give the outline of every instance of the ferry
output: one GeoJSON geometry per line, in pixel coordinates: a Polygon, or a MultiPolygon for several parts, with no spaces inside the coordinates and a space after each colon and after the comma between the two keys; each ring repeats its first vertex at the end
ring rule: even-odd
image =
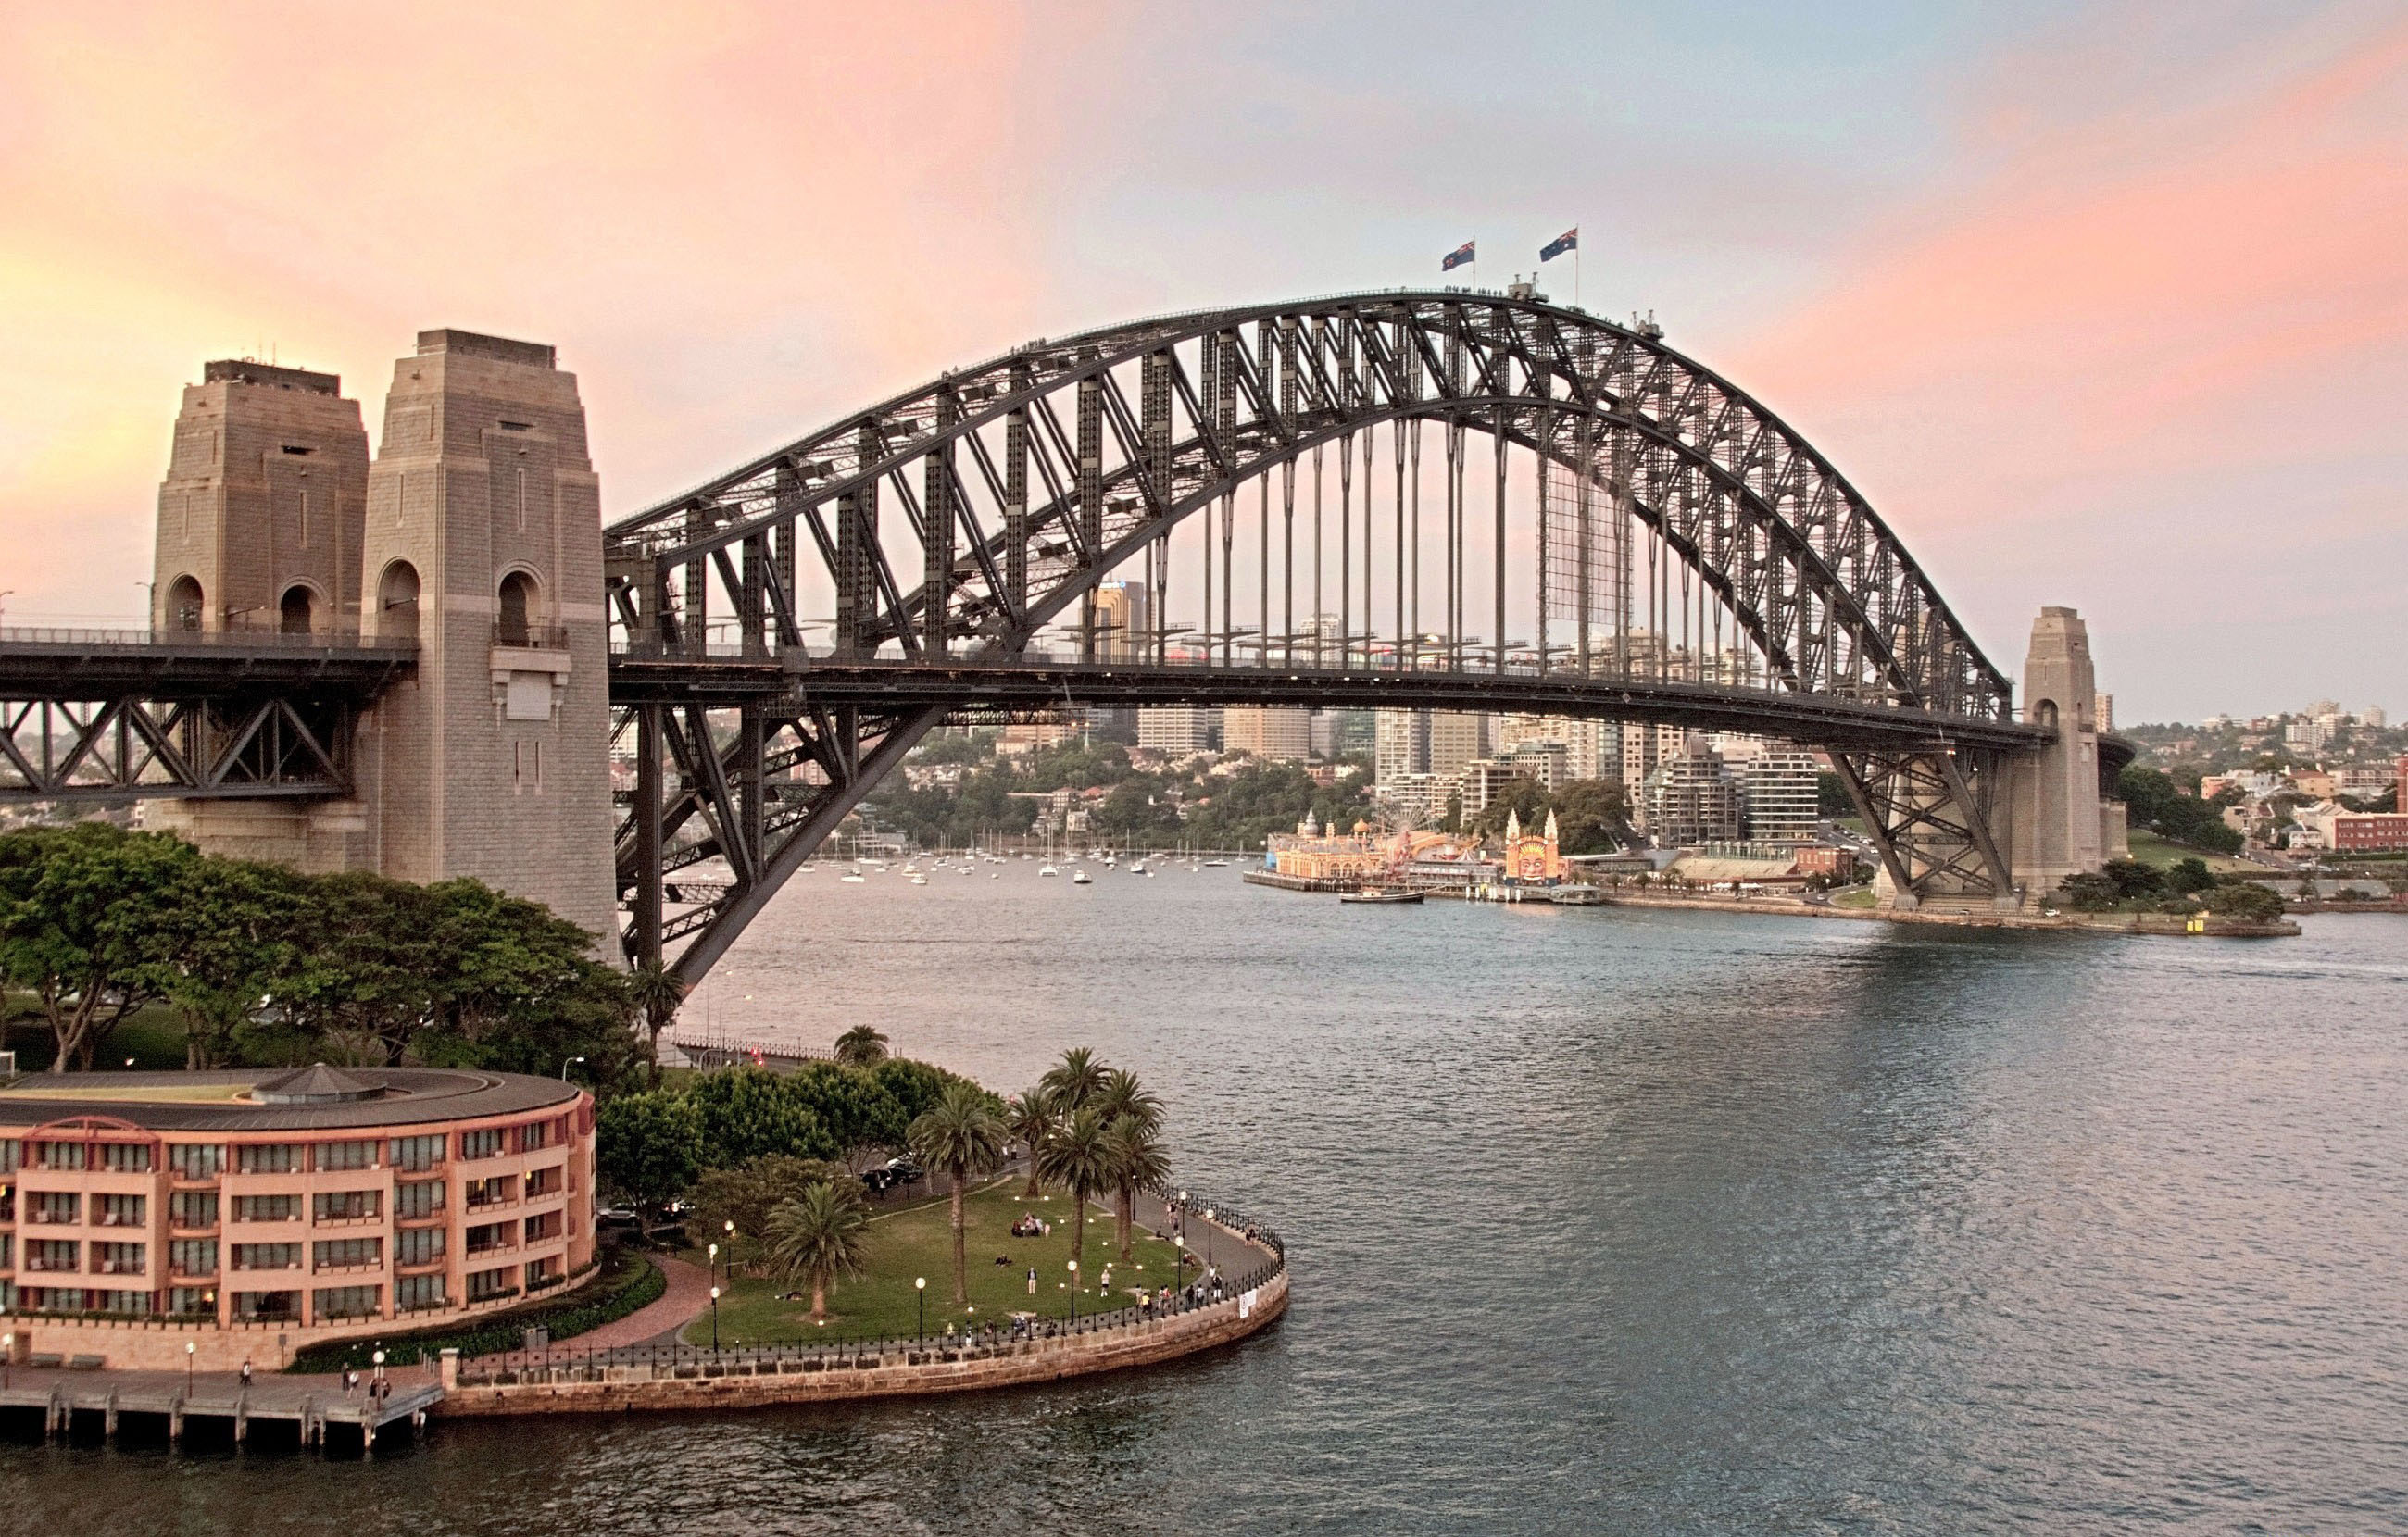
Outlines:
{"type": "Polygon", "coordinates": [[[1423,892],[1415,890],[1390,890],[1373,888],[1364,888],[1355,891],[1342,894],[1340,899],[1342,904],[1420,904],[1426,900],[1423,892]]]}

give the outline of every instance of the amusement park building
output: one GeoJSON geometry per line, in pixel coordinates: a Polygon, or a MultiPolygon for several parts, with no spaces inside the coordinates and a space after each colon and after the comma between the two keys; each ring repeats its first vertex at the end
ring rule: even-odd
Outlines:
{"type": "Polygon", "coordinates": [[[81,1074],[23,1077],[0,1093],[0,1300],[19,1359],[36,1352],[103,1357],[110,1367],[174,1367],[192,1356],[221,1370],[252,1358],[265,1369],[310,1342],[436,1325],[567,1284],[591,1269],[595,1254],[593,1100],[578,1088],[548,1077],[429,1069],[328,1069],[81,1074]]]}

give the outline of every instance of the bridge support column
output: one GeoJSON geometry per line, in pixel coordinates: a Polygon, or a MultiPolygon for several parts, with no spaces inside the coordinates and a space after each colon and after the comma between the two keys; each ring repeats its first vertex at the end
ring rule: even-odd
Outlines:
{"type": "Polygon", "coordinates": [[[1985,762],[1970,777],[1953,749],[1942,745],[1914,753],[1833,753],[1832,761],[1884,866],[1877,883],[1885,906],[1909,911],[1940,898],[1985,903],[1999,910],[2011,910],[2020,900],[1992,826],[1996,768],[1985,762]]]}
{"type": "Polygon", "coordinates": [[[2124,855],[2123,806],[2103,794],[2095,667],[2084,621],[2071,607],[2043,607],[2032,629],[2024,674],[2024,717],[2030,723],[2054,729],[2057,735],[2049,745],[2018,760],[2014,772],[2012,852],[2014,866],[2031,892],[2044,898],[2069,875],[2097,872],[2109,858],[2124,855]]]}

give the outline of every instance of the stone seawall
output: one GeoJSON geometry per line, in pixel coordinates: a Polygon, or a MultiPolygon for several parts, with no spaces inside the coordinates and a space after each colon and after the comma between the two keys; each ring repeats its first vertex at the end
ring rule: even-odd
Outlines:
{"type": "Polygon", "coordinates": [[[967,1351],[920,1350],[821,1359],[817,1353],[729,1364],[684,1366],[684,1376],[643,1365],[607,1365],[526,1373],[546,1378],[504,1384],[451,1386],[435,1414],[451,1416],[736,1409],[961,1391],[1052,1381],[1157,1363],[1244,1339],[1284,1314],[1289,1278],[1283,1270],[1243,1297],[1164,1318],[1100,1331],[967,1351]]]}
{"type": "Polygon", "coordinates": [[[2036,911],[2000,913],[1986,910],[1866,908],[1810,904],[1781,898],[1651,896],[1599,888],[1607,893],[1593,904],[1677,910],[1700,910],[1770,916],[1970,928],[2000,928],[2183,936],[2234,937],[2272,937],[2297,935],[2300,926],[2287,920],[2260,920],[2210,916],[2194,930],[2183,917],[2156,913],[2115,913],[2089,914],[2063,911],[2054,918],[2036,911]]]}

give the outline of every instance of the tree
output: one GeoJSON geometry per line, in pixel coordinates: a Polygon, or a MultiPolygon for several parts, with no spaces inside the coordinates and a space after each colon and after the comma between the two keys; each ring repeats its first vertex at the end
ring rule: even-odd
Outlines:
{"type": "Polygon", "coordinates": [[[869,1075],[874,1084],[894,1099],[906,1124],[929,1108],[958,1077],[928,1063],[890,1056],[870,1070],[869,1075]]]}
{"type": "Polygon", "coordinates": [[[812,1063],[782,1080],[786,1094],[822,1126],[836,1156],[851,1158],[902,1146],[910,1120],[900,1104],[875,1076],[828,1063],[812,1063]]]}
{"type": "Polygon", "coordinates": [[[1559,849],[1567,855],[1610,853],[1624,846],[1631,837],[1628,797],[1624,786],[1614,778],[1574,779],[1557,789],[1554,807],[1558,819],[1559,849]]]}
{"type": "Polygon", "coordinates": [[[784,1201],[770,1213],[767,1222],[769,1262],[786,1279],[806,1282],[811,1289],[811,1317],[816,1324],[824,1322],[826,1293],[837,1280],[862,1274],[869,1219],[866,1209],[839,1195],[832,1182],[820,1180],[810,1185],[797,1196],[784,1201]]]}
{"type": "Polygon", "coordinates": [[[1039,1146],[1037,1160],[1042,1178],[1070,1194],[1072,1208],[1072,1258],[1075,1264],[1083,1261],[1083,1231],[1093,1195],[1112,1186],[1115,1167],[1108,1136],[1109,1126],[1093,1107],[1083,1107],[1071,1112],[1039,1146]]]}
{"type": "Polygon", "coordinates": [[[942,1170],[948,1177],[953,1271],[953,1301],[957,1306],[968,1302],[967,1287],[964,1188],[967,1180],[989,1173],[1002,1162],[1007,1132],[991,1096],[969,1082],[958,1081],[948,1088],[942,1098],[910,1125],[908,1141],[912,1153],[927,1167],[942,1170]]]}
{"type": "Polygon", "coordinates": [[[853,1068],[873,1068],[888,1057],[888,1037],[871,1025],[865,1023],[846,1031],[836,1039],[833,1057],[838,1065],[853,1068]]]}
{"type": "Polygon", "coordinates": [[[649,1081],[657,1089],[660,1079],[659,1042],[661,1034],[673,1021],[687,991],[685,983],[661,961],[652,961],[638,968],[629,978],[630,1002],[640,1013],[649,1044],[649,1081]]]}
{"type": "Polygon", "coordinates": [[[2200,859],[2190,857],[2177,861],[2165,874],[2167,888],[2175,894],[2186,894],[2209,890],[2216,885],[2216,878],[2200,859]]]}
{"type": "Polygon", "coordinates": [[[2204,895],[2210,912],[2219,915],[2262,921],[2281,918],[2285,911],[2283,898],[2270,888],[2250,881],[2233,881],[2217,886],[2204,895]]]}
{"type": "Polygon", "coordinates": [[[1008,1136],[1025,1149],[1029,1161],[1028,1182],[1023,1195],[1028,1200],[1042,1196],[1039,1153],[1057,1120],[1052,1095],[1041,1086],[1028,1089],[1006,1103],[1006,1125],[1008,1136]]]}
{"type": "Polygon", "coordinates": [[[790,1081],[759,1068],[746,1067],[704,1074],[686,1091],[702,1126],[705,1165],[724,1167],[738,1166],[769,1154],[832,1159],[841,1147],[810,1107],[787,1089],[790,1081]]]}
{"type": "Polygon", "coordinates": [[[1118,1197],[1117,1226],[1118,1253],[1125,1263],[1134,1259],[1133,1227],[1135,1196],[1140,1188],[1160,1185],[1169,1177],[1170,1168],[1168,1154],[1156,1134],[1155,1124],[1130,1113],[1113,1118],[1106,1134],[1105,1146],[1118,1197]]]}
{"type": "Polygon", "coordinates": [[[1059,1113],[1077,1111],[1103,1088],[1107,1071],[1089,1047],[1081,1046],[1067,1049],[1058,1063],[1042,1075],[1039,1085],[1059,1113]]]}
{"type": "Polygon", "coordinates": [[[769,1219],[779,1206],[802,1195],[813,1184],[825,1184],[843,1201],[867,1211],[867,1201],[857,1176],[837,1162],[774,1154],[750,1160],[738,1167],[705,1170],[693,1188],[700,1242],[725,1244],[731,1267],[747,1248],[756,1257],[767,1252],[769,1219]]]}
{"type": "Polygon", "coordinates": [[[122,1019],[160,996],[158,927],[200,855],[192,847],[165,834],[129,833],[105,823],[79,823],[67,827],[27,830],[0,836],[0,975],[33,992],[52,1035],[56,1071],[88,1070],[122,1019]]]}
{"type": "Polygon", "coordinates": [[[654,1204],[676,1197],[694,1184],[704,1156],[701,1120],[684,1096],[656,1091],[619,1096],[602,1103],[596,1109],[596,1170],[604,1185],[637,1202],[654,1204]]]}
{"type": "Polygon", "coordinates": [[[1552,802],[1545,789],[1534,778],[1517,777],[1508,782],[1492,801],[1466,821],[1464,830],[1484,838],[1502,835],[1510,818],[1516,820],[1523,829],[1534,831],[1542,826],[1552,802]]]}
{"type": "Polygon", "coordinates": [[[185,1024],[187,1068],[197,1070],[230,1064],[238,1053],[238,1038],[297,963],[299,951],[294,937],[302,925],[307,882],[278,866],[234,860],[203,858],[182,864],[179,882],[156,916],[150,945],[152,984],[185,1024]]]}

